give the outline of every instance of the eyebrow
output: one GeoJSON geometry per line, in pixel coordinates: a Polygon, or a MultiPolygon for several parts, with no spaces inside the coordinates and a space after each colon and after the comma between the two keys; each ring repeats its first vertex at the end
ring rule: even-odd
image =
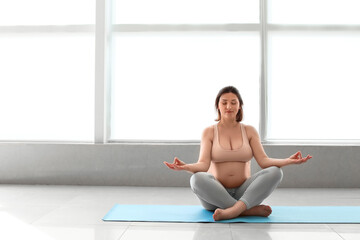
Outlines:
{"type": "MultiPolygon", "coordinates": [[[[220,99],[223,101],[228,101],[228,99],[220,99]]],[[[233,99],[230,101],[237,101],[237,99],[233,99]]]]}

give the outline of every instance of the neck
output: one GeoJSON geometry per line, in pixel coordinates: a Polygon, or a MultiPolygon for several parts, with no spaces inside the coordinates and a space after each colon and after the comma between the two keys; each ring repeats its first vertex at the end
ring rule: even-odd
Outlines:
{"type": "Polygon", "coordinates": [[[234,127],[238,126],[239,123],[234,119],[221,119],[219,123],[221,125],[225,127],[231,128],[229,127],[234,127]]]}

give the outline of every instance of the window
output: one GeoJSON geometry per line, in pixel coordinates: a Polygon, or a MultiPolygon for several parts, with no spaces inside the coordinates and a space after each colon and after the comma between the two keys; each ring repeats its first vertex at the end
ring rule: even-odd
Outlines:
{"type": "Polygon", "coordinates": [[[259,6],[257,1],[170,1],[120,1],[116,2],[116,22],[113,28],[113,72],[111,108],[111,140],[199,140],[201,136],[201,130],[214,123],[217,116],[214,106],[215,97],[220,89],[228,85],[238,86],[244,100],[245,121],[257,127],[259,119],[260,34],[259,17],[259,6]],[[142,6],[143,11],[137,7],[142,6]]]}
{"type": "Polygon", "coordinates": [[[360,88],[358,65],[360,53],[360,33],[359,28],[360,18],[356,11],[360,5],[359,1],[334,1],[300,1],[294,0],[290,1],[273,0],[269,2],[269,13],[267,53],[268,108],[267,113],[268,119],[266,140],[296,140],[305,141],[359,139],[360,131],[357,126],[360,118],[356,111],[356,103],[360,100],[356,90],[360,88]]]}
{"type": "Polygon", "coordinates": [[[309,0],[267,0],[268,4],[268,20],[270,24],[302,25],[356,25],[360,24],[360,17],[357,10],[360,8],[360,2],[357,0],[315,0],[317,1],[309,0]]]}
{"type": "Polygon", "coordinates": [[[214,106],[215,95],[223,86],[234,85],[239,89],[244,101],[244,122],[258,128],[264,142],[349,141],[360,141],[360,131],[357,126],[360,118],[356,111],[360,74],[358,70],[360,51],[360,16],[358,12],[360,1],[356,0],[176,0],[30,0],[0,1],[0,107],[2,114],[0,121],[0,141],[70,141],[101,142],[132,141],[198,141],[201,136],[201,130],[214,123],[217,116],[214,106]]]}
{"type": "Polygon", "coordinates": [[[12,1],[1,1],[0,6],[0,98],[0,108],[2,112],[0,123],[1,140],[6,141],[92,141],[94,133],[94,45],[95,1],[79,0],[54,1],[38,0],[29,1],[25,0],[16,0],[12,1]]]}
{"type": "Polygon", "coordinates": [[[249,0],[174,0],[170,1],[166,0],[113,0],[114,6],[116,10],[115,17],[115,24],[219,24],[242,23],[259,23],[259,1],[249,0]]]}

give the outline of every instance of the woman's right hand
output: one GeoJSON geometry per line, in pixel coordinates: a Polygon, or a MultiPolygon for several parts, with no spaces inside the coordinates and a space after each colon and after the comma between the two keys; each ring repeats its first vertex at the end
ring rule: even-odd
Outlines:
{"type": "Polygon", "coordinates": [[[187,170],[187,164],[183,162],[176,157],[174,158],[174,163],[169,163],[165,161],[164,162],[165,165],[169,168],[173,170],[177,170],[178,171],[183,170],[187,170]]]}

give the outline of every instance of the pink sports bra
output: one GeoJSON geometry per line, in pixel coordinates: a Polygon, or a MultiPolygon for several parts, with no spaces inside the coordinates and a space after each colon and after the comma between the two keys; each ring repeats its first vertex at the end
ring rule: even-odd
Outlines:
{"type": "Polygon", "coordinates": [[[231,150],[224,149],[221,145],[220,147],[218,132],[218,127],[216,123],[214,126],[214,138],[213,142],[211,156],[212,154],[212,161],[215,162],[226,162],[230,161],[241,162],[247,162],[251,160],[253,156],[253,153],[249,143],[249,141],[245,130],[243,124],[240,123],[242,135],[243,143],[241,147],[237,149],[231,150]]]}

